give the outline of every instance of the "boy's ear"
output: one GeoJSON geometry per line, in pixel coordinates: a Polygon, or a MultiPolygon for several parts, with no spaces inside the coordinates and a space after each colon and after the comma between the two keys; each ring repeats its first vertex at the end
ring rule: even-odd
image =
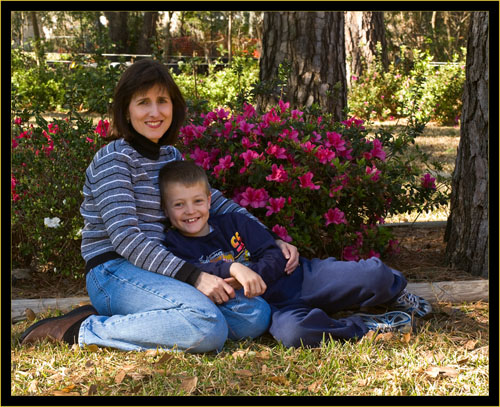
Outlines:
{"type": "Polygon", "coordinates": [[[208,206],[210,209],[211,205],[211,194],[209,191],[208,196],[208,206]]]}

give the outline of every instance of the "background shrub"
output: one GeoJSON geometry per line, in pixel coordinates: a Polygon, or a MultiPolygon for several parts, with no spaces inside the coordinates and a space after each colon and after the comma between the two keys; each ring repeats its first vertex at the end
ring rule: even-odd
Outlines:
{"type": "Polygon", "coordinates": [[[85,177],[85,170],[96,151],[105,141],[97,131],[91,120],[76,116],[70,116],[62,121],[56,119],[49,123],[41,115],[36,115],[33,122],[28,122],[30,115],[23,114],[14,118],[12,128],[12,159],[11,188],[12,204],[11,211],[12,233],[12,259],[13,267],[44,267],[69,276],[81,276],[84,265],[80,252],[81,232],[83,221],[79,211],[82,200],[82,190],[85,177]]]}
{"type": "Polygon", "coordinates": [[[327,255],[352,260],[385,253],[393,244],[389,230],[379,226],[387,215],[402,213],[415,208],[426,211],[446,203],[447,195],[436,186],[435,179],[418,171],[415,166],[415,155],[405,154],[417,133],[414,128],[395,136],[387,131],[380,131],[370,137],[361,120],[354,118],[339,123],[319,114],[315,107],[307,111],[291,110],[288,104],[281,104],[262,114],[258,114],[252,105],[245,104],[242,110],[230,112],[222,109],[191,116],[191,123],[182,129],[179,147],[186,157],[194,161],[208,172],[212,185],[253,213],[281,237],[296,244],[304,255],[322,257],[327,255]]]}

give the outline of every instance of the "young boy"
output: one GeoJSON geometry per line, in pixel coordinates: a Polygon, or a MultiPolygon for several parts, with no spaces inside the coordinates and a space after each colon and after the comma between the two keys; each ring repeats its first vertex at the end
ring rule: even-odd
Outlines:
{"type": "Polygon", "coordinates": [[[235,288],[243,288],[246,296],[251,297],[260,295],[271,305],[272,317],[269,332],[286,346],[318,346],[322,340],[360,338],[370,330],[393,331],[408,331],[411,327],[411,314],[422,317],[431,312],[431,306],[427,301],[406,291],[406,280],[401,273],[388,267],[377,258],[358,261],[360,262],[300,258],[300,266],[289,275],[284,272],[286,261],[270,233],[255,221],[235,213],[220,215],[209,219],[210,197],[210,187],[204,170],[191,162],[178,161],[166,164],[160,171],[160,186],[162,206],[174,229],[167,231],[165,245],[176,255],[208,272],[223,278],[235,288]],[[355,307],[366,307],[386,304],[398,310],[379,315],[357,314],[342,319],[332,319],[329,314],[355,307]]]}

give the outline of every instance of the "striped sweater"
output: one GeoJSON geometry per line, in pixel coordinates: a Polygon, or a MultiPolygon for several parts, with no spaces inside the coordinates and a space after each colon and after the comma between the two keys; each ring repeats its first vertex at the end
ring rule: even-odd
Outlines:
{"type": "MultiPolygon", "coordinates": [[[[193,285],[201,270],[175,256],[164,246],[166,216],[161,208],[159,186],[159,170],[168,162],[182,159],[181,153],[174,146],[160,146],[143,137],[132,144],[122,139],[114,140],[98,151],[86,171],[86,179],[83,189],[84,200],[81,206],[80,211],[84,219],[81,249],[86,265],[86,272],[98,265],[115,258],[123,257],[136,266],[149,271],[172,277],[193,285]]],[[[217,190],[212,190],[211,216],[236,211],[256,219],[244,209],[227,199],[217,190]]]]}

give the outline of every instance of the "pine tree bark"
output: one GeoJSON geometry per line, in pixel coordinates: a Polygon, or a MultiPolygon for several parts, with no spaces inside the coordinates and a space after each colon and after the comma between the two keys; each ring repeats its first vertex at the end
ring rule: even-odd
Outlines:
{"type": "MultiPolygon", "coordinates": [[[[264,16],[262,39],[262,56],[260,60],[260,81],[269,81],[277,78],[280,63],[290,62],[291,68],[285,99],[295,107],[309,107],[315,102],[325,111],[333,113],[336,119],[340,120],[343,116],[343,110],[347,103],[347,88],[345,70],[344,17],[343,12],[266,12],[264,16]]],[[[259,98],[259,107],[263,109],[277,102],[281,95],[271,94],[259,98]]]]}
{"type": "Polygon", "coordinates": [[[488,66],[489,56],[489,28],[487,12],[474,12],[472,16],[468,39],[466,63],[466,79],[463,97],[463,104],[461,120],[460,139],[455,168],[452,180],[451,210],[447,225],[445,240],[447,240],[446,257],[449,264],[475,275],[488,277],[488,246],[489,240],[488,217],[488,90],[489,70],[488,66]]]}
{"type": "Polygon", "coordinates": [[[137,54],[151,54],[152,49],[151,46],[151,39],[156,36],[156,26],[159,14],[158,12],[145,12],[144,15],[143,24],[139,38],[137,46],[137,54]]]}
{"type": "Polygon", "coordinates": [[[123,53],[127,52],[128,40],[128,27],[127,23],[128,17],[128,12],[111,12],[105,11],[104,13],[109,23],[109,32],[110,38],[114,45],[116,45],[115,49],[117,53],[123,53]]]}
{"type": "Polygon", "coordinates": [[[365,12],[345,12],[346,57],[347,61],[347,81],[350,86],[352,75],[361,76],[366,66],[374,61],[377,55],[377,42],[381,43],[381,53],[380,57],[384,69],[387,69],[388,63],[387,48],[383,12],[376,12],[369,11],[365,12]]]}

